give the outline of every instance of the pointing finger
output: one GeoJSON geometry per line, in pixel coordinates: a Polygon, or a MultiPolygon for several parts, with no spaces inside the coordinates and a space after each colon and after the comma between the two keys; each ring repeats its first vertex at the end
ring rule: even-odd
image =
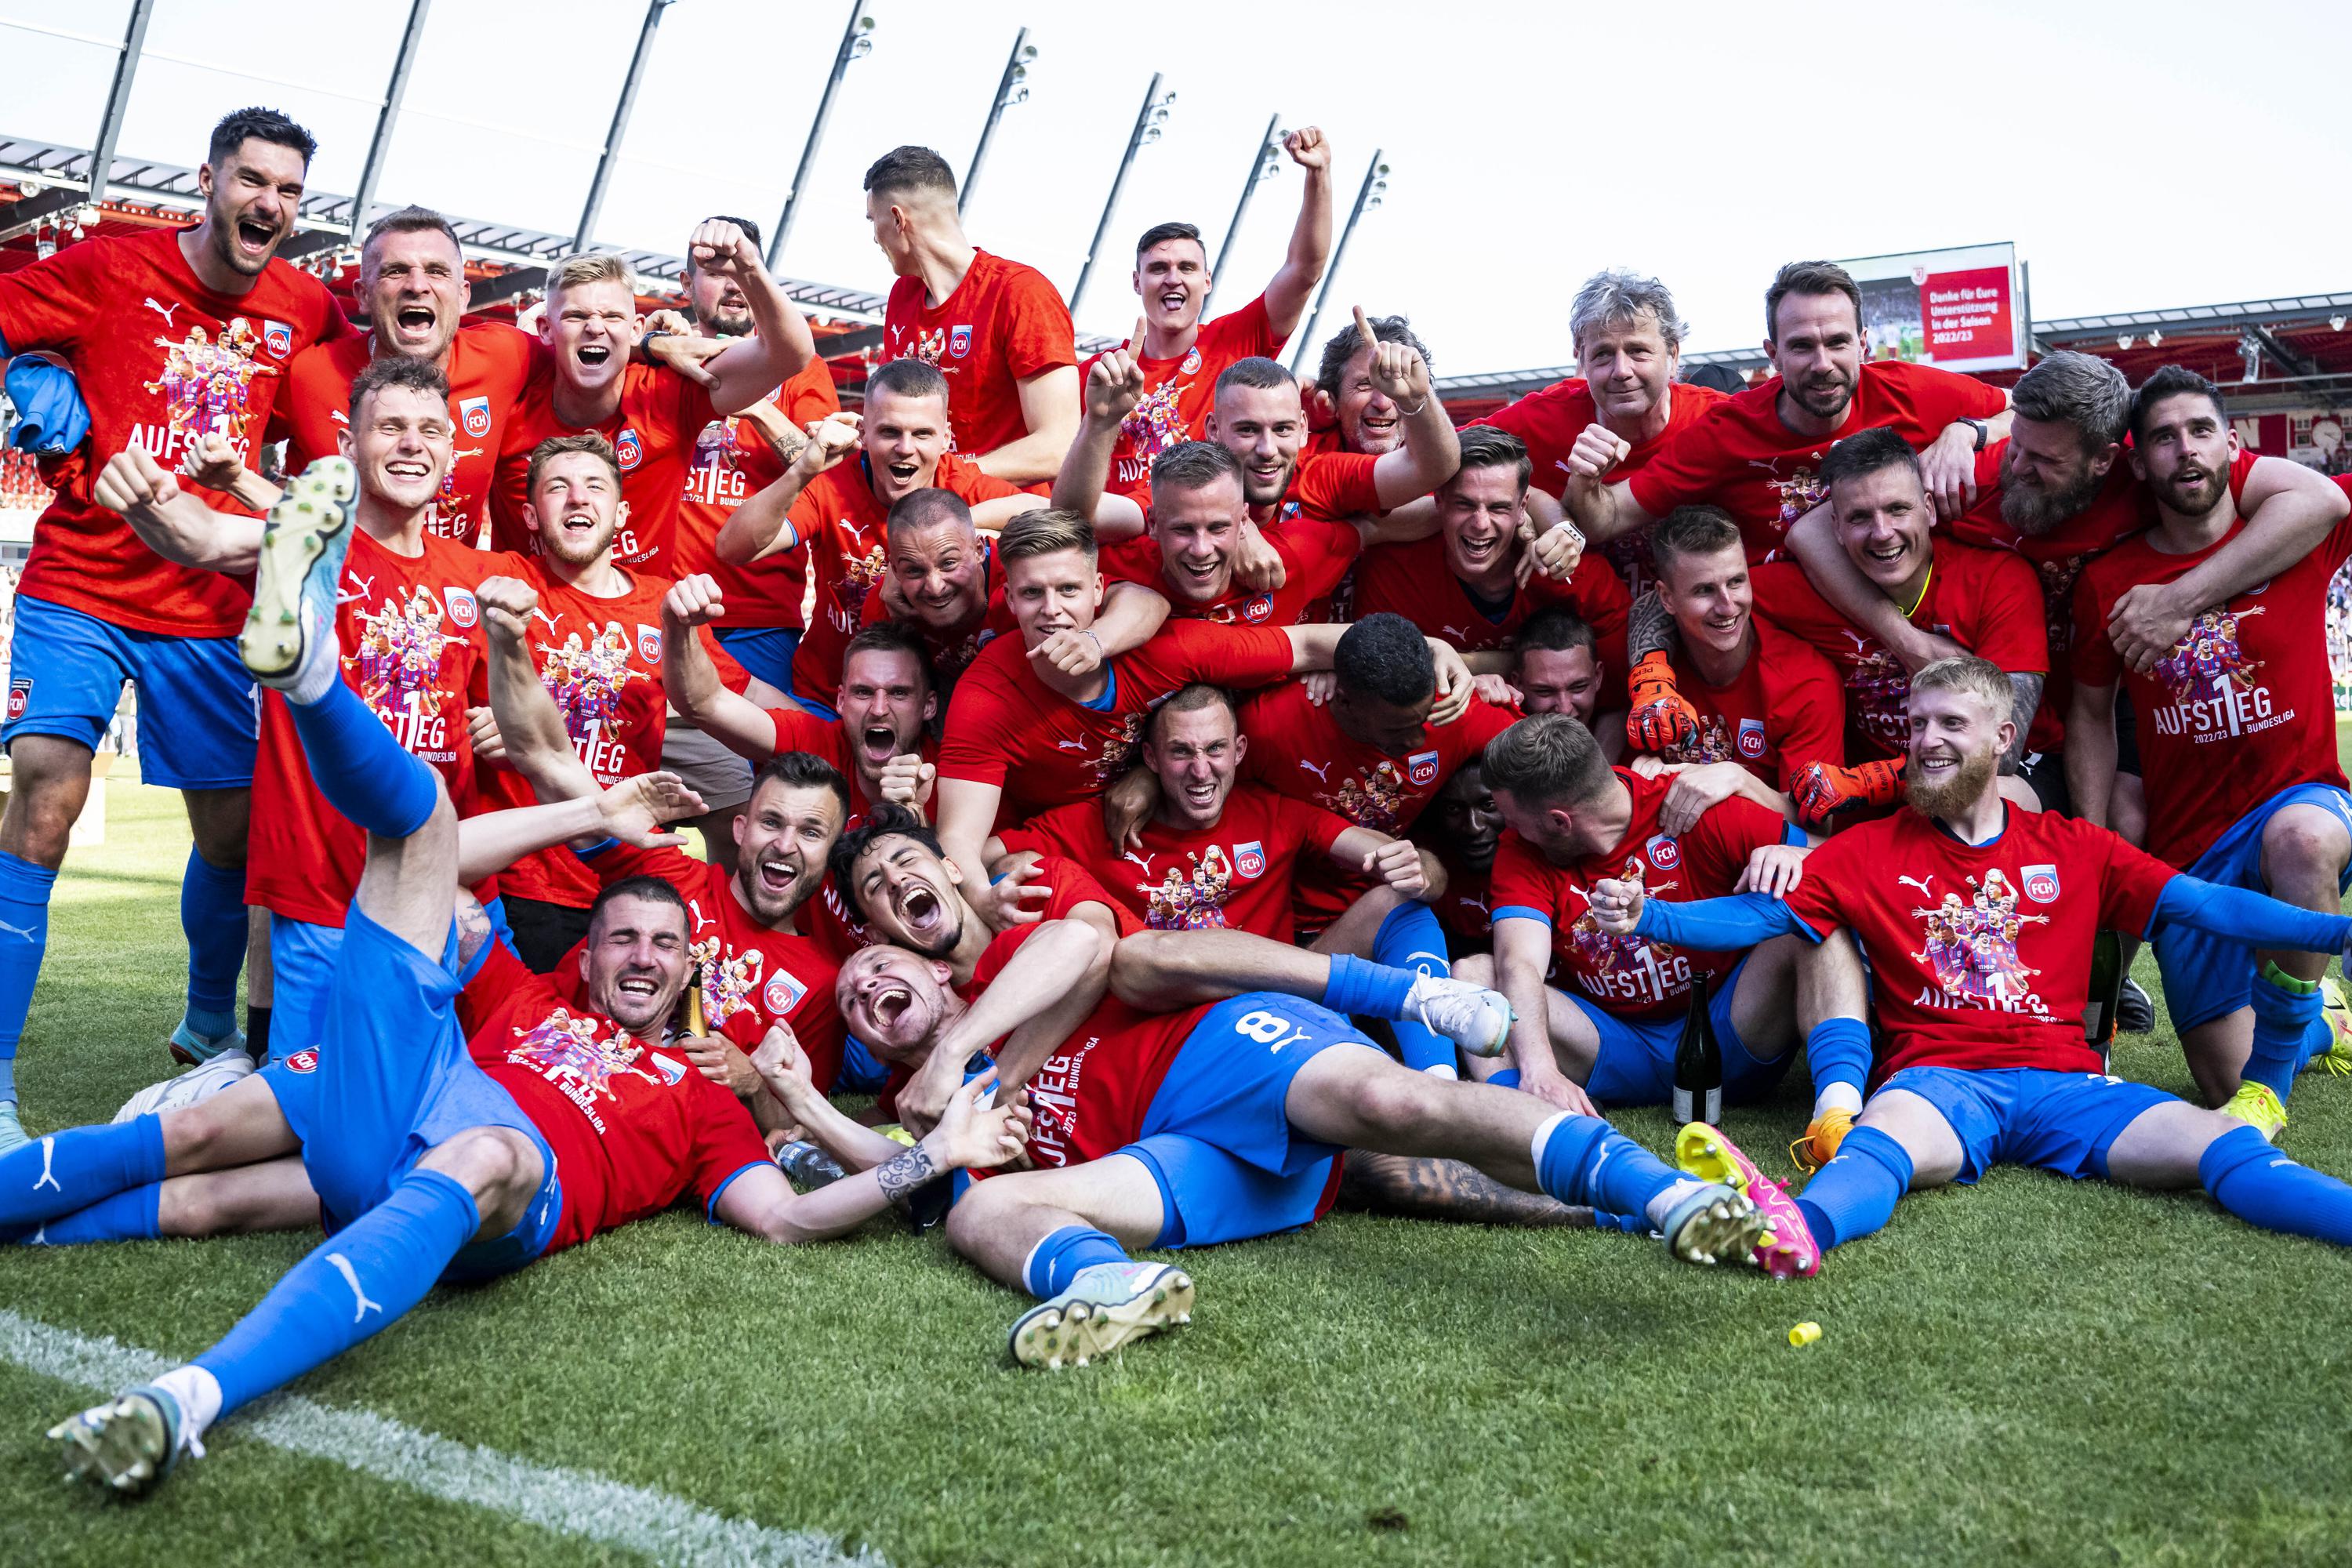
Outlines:
{"type": "Polygon", "coordinates": [[[1366,317],[1363,308],[1357,304],[1353,309],[1354,321],[1364,344],[1377,355],[1379,349],[1378,340],[1366,317]]]}

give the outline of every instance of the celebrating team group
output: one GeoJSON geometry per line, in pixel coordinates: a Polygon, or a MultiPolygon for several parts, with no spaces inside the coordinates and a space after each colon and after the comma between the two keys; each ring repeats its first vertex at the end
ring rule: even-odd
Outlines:
{"type": "Polygon", "coordinates": [[[2012,1164],[2147,1187],[2194,1187],[2252,1225],[2352,1245],[2352,1189],[2282,1152],[2297,1073],[2352,1070],[2352,1026],[2324,970],[2351,937],[2352,796],[2337,761],[2325,641],[2326,584],[2352,550],[2346,486],[2242,447],[2216,386],[2176,366],[2133,388],[2105,361],[2053,352],[2007,389],[1867,353],[1856,285],[1831,262],[1790,262],[1763,294],[1770,380],[1730,392],[1678,377],[1682,324],[1660,280],[1609,270],[1576,288],[1565,319],[1580,373],[1456,429],[1407,318],[1356,313],[1302,381],[1277,359],[1321,279],[1331,241],[1329,147],[1314,129],[1286,139],[1306,188],[1284,262],[1256,297],[1202,320],[1213,282],[1198,230],[1171,221],[1139,239],[1134,334],[1080,364],[1067,310],[1041,274],[967,242],[944,161],[901,146],[867,169],[865,216],[897,279],[856,414],[744,219],[711,216],[688,243],[685,311],[647,316],[619,256],[552,262],[534,328],[475,318],[452,226],[408,206],[366,231],[352,324],[322,282],[284,261],[314,143],[280,113],[247,110],[213,131],[197,223],[80,242],[0,278],[0,360],[54,489],[16,597],[0,838],[0,1242],[45,1246],[323,1226],[326,1236],[211,1350],[53,1428],[68,1472],[123,1495],[152,1489],[217,1420],[390,1325],[441,1281],[490,1279],[692,1195],[710,1220],[780,1244],[840,1237],[898,1205],[1031,1305],[1010,1329],[1016,1363],[1060,1368],[1188,1321],[1192,1271],[1132,1255],[1297,1229],[1343,1200],[1443,1219],[1655,1232],[1671,1258],[1801,1277],[1890,1219],[1903,1194],[2012,1164]],[[112,1123],[26,1136],[14,1075],[68,836],[125,681],[138,685],[141,777],[186,798],[187,1007],[168,1045],[188,1070],[138,1092],[112,1123]],[[1703,1119],[1662,1159],[1610,1127],[1604,1108],[1664,1103],[1696,991],[1732,1104],[1769,1096],[1801,1053],[1814,1089],[1798,1196],[1703,1119]],[[2093,962],[2147,943],[2202,1105],[2109,1075],[2093,962]]]}

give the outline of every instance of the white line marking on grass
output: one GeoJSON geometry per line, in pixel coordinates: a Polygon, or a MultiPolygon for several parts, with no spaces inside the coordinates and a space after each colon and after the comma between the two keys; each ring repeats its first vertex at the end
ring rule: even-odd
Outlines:
{"type": "MultiPolygon", "coordinates": [[[[282,1394],[257,1404],[249,1415],[232,1418],[232,1430],[294,1453],[337,1462],[356,1471],[440,1499],[509,1515],[553,1531],[643,1553],[659,1563],[681,1565],[776,1564],[781,1568],[883,1567],[883,1560],[869,1552],[845,1553],[836,1539],[808,1531],[782,1531],[721,1515],[660,1490],[634,1486],[585,1471],[541,1465],[425,1432],[369,1410],[331,1407],[299,1395],[282,1394]]],[[[63,1382],[110,1392],[152,1379],[176,1363],[155,1352],[59,1329],[0,1308],[0,1358],[63,1382]]]]}

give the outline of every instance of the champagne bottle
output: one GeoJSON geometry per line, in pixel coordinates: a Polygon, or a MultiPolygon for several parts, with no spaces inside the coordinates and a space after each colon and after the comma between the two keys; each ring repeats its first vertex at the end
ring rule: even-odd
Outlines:
{"type": "Polygon", "coordinates": [[[2126,977],[2120,933],[2104,929],[2095,934],[2084,1017],[2086,1043],[2101,1054],[2104,1061],[2111,1058],[2122,986],[2126,977]]]}
{"type": "Polygon", "coordinates": [[[1723,1065],[1719,1046],[1712,1027],[1707,973],[1701,972],[1694,977],[1685,1020],[1675,1055],[1672,1077],[1672,1110],[1678,1126],[1699,1121],[1717,1125],[1721,1120],[1723,1065]]]}

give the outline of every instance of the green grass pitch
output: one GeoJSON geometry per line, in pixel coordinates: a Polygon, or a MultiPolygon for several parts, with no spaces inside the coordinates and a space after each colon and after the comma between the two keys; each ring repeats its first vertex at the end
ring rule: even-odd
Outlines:
{"type": "MultiPolygon", "coordinates": [[[[1084,1373],[1024,1373],[1003,1359],[1003,1329],[1023,1303],[891,1222],[824,1247],[771,1249],[673,1212],[479,1290],[451,1291],[302,1384],[302,1393],[543,1465],[588,1469],[782,1531],[812,1530],[908,1563],[2342,1563],[2352,1552],[2348,1261],[2325,1246],[2254,1233],[2196,1196],[2151,1196],[2004,1170],[1980,1186],[1910,1198],[1886,1233],[1835,1254],[1820,1279],[1797,1285],[1670,1264],[1654,1243],[1598,1233],[1513,1233],[1342,1215],[1297,1235],[1189,1255],[1202,1294],[1194,1325],[1084,1373]],[[1797,1351],[1783,1337],[1801,1319],[1822,1323],[1823,1339],[1797,1351]]],[[[87,1392],[0,1361],[0,1563],[576,1563],[611,1556],[488,1510],[442,1501],[242,1436],[235,1420],[155,1499],[126,1507],[62,1486],[41,1433],[87,1392]]],[[[35,1131],[99,1119],[167,1067],[161,1044],[182,1000],[175,894],[187,837],[173,797],[117,780],[108,844],[69,862],[20,1071],[35,1131]]],[[[219,1336],[315,1238],[289,1236],[0,1253],[0,1307],[42,1322],[184,1356],[219,1336]]],[[[2314,1165],[2352,1173],[2352,1084],[2312,1078],[2295,1097],[2285,1147],[2314,1165]]],[[[1775,1164],[1805,1116],[1795,1087],[1770,1107],[1732,1114],[1728,1129],[1775,1164]]],[[[2188,1079],[2173,1040],[2128,1041],[2118,1070],[2178,1090],[2188,1079]]],[[[1620,1124],[1654,1149],[1667,1145],[1665,1116],[1637,1111],[1620,1124]]]]}

